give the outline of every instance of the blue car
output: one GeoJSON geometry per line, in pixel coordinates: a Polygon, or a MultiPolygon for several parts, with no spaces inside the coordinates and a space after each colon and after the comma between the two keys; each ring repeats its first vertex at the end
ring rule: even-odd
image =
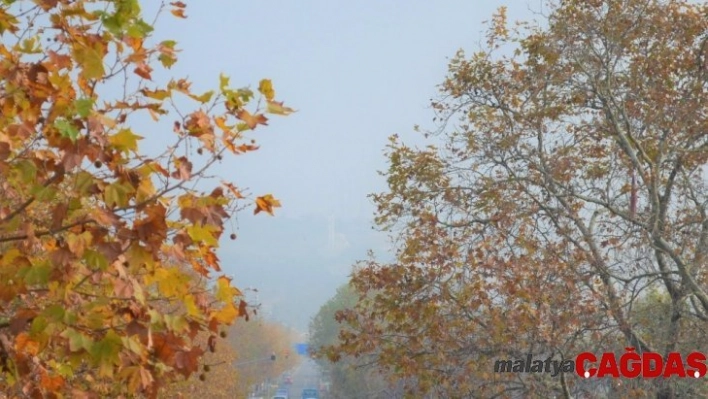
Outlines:
{"type": "Polygon", "coordinates": [[[301,398],[304,399],[319,399],[318,389],[304,389],[301,398]]]}

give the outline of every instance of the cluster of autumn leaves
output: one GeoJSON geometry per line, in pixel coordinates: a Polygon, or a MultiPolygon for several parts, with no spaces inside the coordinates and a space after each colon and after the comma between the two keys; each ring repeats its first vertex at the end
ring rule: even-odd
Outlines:
{"type": "MultiPolygon", "coordinates": [[[[276,100],[270,80],[262,80],[257,90],[265,109],[252,107],[256,93],[247,88],[231,89],[228,76],[221,75],[218,89],[197,94],[185,78],[160,84],[155,69],[170,68],[177,60],[176,42],[167,40],[152,44],[153,27],[143,19],[139,1],[39,0],[0,4],[0,229],[0,391],[10,397],[55,398],[157,396],[160,389],[175,380],[196,375],[203,366],[203,355],[220,351],[215,339],[240,317],[248,316],[248,305],[226,276],[217,277],[221,269],[216,250],[229,218],[249,196],[231,182],[209,180],[206,174],[210,167],[226,158],[258,149],[245,135],[268,121],[265,114],[286,115],[294,111],[276,100]],[[135,123],[143,112],[158,123],[157,133],[141,134],[135,123]],[[149,155],[139,145],[142,140],[160,144],[161,152],[149,155]]],[[[280,204],[271,194],[255,198],[255,212],[272,213],[280,204]]],[[[185,3],[173,2],[160,7],[183,19],[185,3]]]]}
{"type": "MultiPolygon", "coordinates": [[[[376,226],[390,233],[396,244],[396,261],[387,264],[372,259],[356,265],[348,288],[357,300],[334,312],[330,303],[320,311],[340,321],[337,342],[320,339],[320,358],[337,362],[330,371],[343,375],[337,364],[346,363],[361,377],[370,368],[389,380],[370,397],[387,397],[382,391],[421,397],[706,397],[708,390],[704,379],[583,380],[572,375],[493,373],[494,360],[521,358],[530,353],[539,358],[572,359],[580,352],[620,352],[629,346],[640,352],[708,352],[705,339],[708,316],[708,191],[705,172],[708,161],[708,17],[707,4],[668,0],[571,0],[551,3],[542,23],[507,24],[504,7],[492,18],[485,47],[469,56],[461,51],[450,61],[448,77],[441,86],[441,97],[432,104],[442,127],[425,135],[432,145],[417,149],[392,136],[388,149],[387,191],[372,196],[377,206],[376,226]]],[[[314,324],[312,336],[325,337],[323,324],[314,324]]]]}
{"type": "MultiPolygon", "coordinates": [[[[189,398],[197,396],[216,399],[245,398],[250,396],[255,386],[268,381],[278,381],[278,377],[288,370],[294,368],[299,358],[293,352],[294,332],[277,323],[268,321],[257,315],[248,321],[242,317],[222,332],[218,338],[214,338],[213,344],[219,349],[214,352],[209,352],[204,355],[200,369],[192,378],[181,379],[165,387],[160,392],[160,398],[189,398]],[[271,353],[276,355],[276,361],[270,360],[271,353]]],[[[206,346],[210,345],[208,333],[198,335],[197,341],[206,346]]]]}

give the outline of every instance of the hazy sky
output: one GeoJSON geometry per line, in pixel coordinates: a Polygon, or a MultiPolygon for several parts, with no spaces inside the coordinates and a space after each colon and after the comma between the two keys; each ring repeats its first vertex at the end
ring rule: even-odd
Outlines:
{"type": "MultiPolygon", "coordinates": [[[[270,118],[270,126],[257,129],[252,135],[262,147],[260,151],[225,162],[217,172],[256,194],[273,193],[283,204],[274,217],[245,213],[239,216],[239,240],[224,240],[219,254],[225,271],[234,275],[238,286],[258,286],[260,301],[272,311],[273,317],[300,328],[305,328],[310,318],[346,279],[354,260],[365,258],[367,249],[386,251],[386,237],[371,230],[373,208],[366,194],[386,189],[384,180],[375,172],[386,167],[383,151],[389,135],[398,133],[409,142],[422,142],[412,130],[413,124],[433,128],[429,101],[446,75],[448,58],[461,48],[472,53],[484,39],[483,20],[488,20],[498,7],[507,4],[509,20],[531,18],[540,8],[539,1],[387,1],[231,1],[190,2],[187,9],[188,20],[177,20],[166,14],[157,22],[157,39],[175,39],[181,51],[180,60],[169,72],[170,77],[188,76],[200,91],[217,87],[219,73],[230,75],[232,85],[257,87],[260,78],[272,78],[277,98],[299,111],[291,116],[270,118]]],[[[145,17],[153,15],[155,8],[145,8],[145,17]]]]}

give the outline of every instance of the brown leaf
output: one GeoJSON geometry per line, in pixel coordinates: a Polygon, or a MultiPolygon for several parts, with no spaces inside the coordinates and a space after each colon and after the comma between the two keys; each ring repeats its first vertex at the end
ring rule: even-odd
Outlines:
{"type": "Polygon", "coordinates": [[[11,149],[9,144],[5,142],[0,142],[0,160],[4,161],[8,158],[11,153],[11,149]]]}
{"type": "Polygon", "coordinates": [[[15,316],[10,322],[10,331],[14,334],[18,334],[22,331],[24,331],[26,327],[36,316],[37,312],[27,309],[22,309],[17,312],[15,316]]]}
{"type": "Polygon", "coordinates": [[[239,317],[244,317],[247,322],[249,319],[249,317],[247,309],[248,303],[242,300],[239,303],[239,317]]]}
{"type": "Polygon", "coordinates": [[[40,6],[44,11],[48,11],[55,7],[58,3],[58,0],[41,0],[38,2],[40,6]]]}
{"type": "Polygon", "coordinates": [[[152,68],[148,65],[144,63],[140,63],[135,69],[134,72],[141,77],[148,80],[152,80],[151,77],[150,73],[152,72],[152,68]]]}
{"type": "Polygon", "coordinates": [[[55,206],[52,212],[52,221],[51,228],[52,230],[59,229],[62,225],[65,217],[66,217],[68,209],[68,203],[60,203],[55,206]]]}
{"type": "Polygon", "coordinates": [[[192,164],[186,157],[183,156],[175,160],[175,164],[177,168],[171,175],[172,177],[177,178],[183,180],[188,180],[191,178],[192,164]]]}
{"type": "Polygon", "coordinates": [[[208,347],[210,351],[210,352],[214,353],[216,350],[216,337],[215,335],[211,335],[208,339],[208,347]]]}
{"type": "Polygon", "coordinates": [[[116,214],[112,211],[108,209],[100,208],[94,208],[91,213],[91,217],[99,224],[106,227],[114,227],[119,225],[120,220],[116,214]]]}
{"type": "Polygon", "coordinates": [[[64,69],[70,69],[73,65],[71,57],[67,55],[63,54],[56,53],[55,51],[49,50],[47,53],[49,57],[49,62],[53,65],[59,70],[64,69]]]}
{"type": "Polygon", "coordinates": [[[204,213],[200,210],[196,208],[192,207],[189,207],[180,209],[180,216],[181,218],[189,220],[192,224],[201,223],[204,221],[205,217],[204,213]]]}
{"type": "Polygon", "coordinates": [[[7,133],[11,136],[22,140],[26,140],[31,136],[34,131],[31,127],[26,124],[12,124],[6,128],[7,133]]]}
{"type": "Polygon", "coordinates": [[[132,284],[128,281],[120,278],[113,281],[114,287],[114,292],[117,297],[124,298],[128,298],[132,297],[134,291],[132,284]]]}
{"type": "Polygon", "coordinates": [[[28,78],[31,83],[37,84],[44,85],[48,83],[48,71],[46,67],[42,64],[36,63],[31,66],[28,72],[28,78]]]}

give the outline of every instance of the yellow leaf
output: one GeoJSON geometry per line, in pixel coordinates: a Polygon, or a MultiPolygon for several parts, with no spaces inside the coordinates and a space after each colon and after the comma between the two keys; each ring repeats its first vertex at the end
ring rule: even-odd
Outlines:
{"type": "Polygon", "coordinates": [[[129,153],[130,151],[135,152],[137,151],[137,142],[143,138],[143,137],[134,134],[131,130],[127,129],[123,129],[118,133],[109,137],[109,142],[113,145],[118,149],[124,152],[129,153]]]}
{"type": "Polygon", "coordinates": [[[194,224],[187,228],[187,232],[192,240],[196,242],[202,242],[208,245],[213,246],[219,245],[214,233],[218,230],[215,226],[207,225],[203,226],[194,224]]]}
{"type": "Polygon", "coordinates": [[[201,316],[201,312],[197,306],[194,298],[192,295],[188,295],[184,298],[184,302],[187,312],[189,316],[197,317],[201,316]]]}
{"type": "Polygon", "coordinates": [[[93,237],[91,232],[87,231],[78,235],[74,234],[68,234],[66,237],[66,241],[69,247],[69,250],[73,253],[78,257],[81,257],[86,249],[90,247],[93,237]]]}
{"type": "Polygon", "coordinates": [[[152,197],[156,192],[156,191],[151,179],[142,179],[139,184],[136,195],[136,201],[141,202],[152,197]]]}
{"type": "Polygon", "coordinates": [[[215,314],[215,318],[220,322],[224,324],[229,324],[233,322],[237,318],[239,313],[237,308],[235,307],[233,303],[229,303],[220,310],[215,314]]]}
{"type": "Polygon", "coordinates": [[[165,90],[159,89],[154,91],[146,89],[141,89],[141,93],[147,97],[155,99],[161,101],[171,96],[171,92],[167,90],[165,90]]]}
{"type": "Polygon", "coordinates": [[[264,79],[260,81],[259,88],[258,87],[259,92],[265,96],[268,101],[274,100],[273,99],[275,95],[274,89],[273,89],[271,80],[267,79],[264,79]]]}
{"type": "Polygon", "coordinates": [[[227,303],[233,301],[234,296],[238,296],[241,294],[239,290],[234,287],[230,286],[230,279],[224,276],[220,276],[217,282],[216,294],[215,295],[216,299],[227,303]]]}
{"type": "Polygon", "coordinates": [[[205,103],[209,102],[214,94],[214,91],[208,91],[206,92],[200,96],[190,94],[189,97],[201,103],[205,103]]]}
{"type": "Polygon", "coordinates": [[[286,116],[296,111],[291,108],[283,106],[283,102],[268,101],[266,111],[269,113],[278,115],[282,115],[286,116]]]}

